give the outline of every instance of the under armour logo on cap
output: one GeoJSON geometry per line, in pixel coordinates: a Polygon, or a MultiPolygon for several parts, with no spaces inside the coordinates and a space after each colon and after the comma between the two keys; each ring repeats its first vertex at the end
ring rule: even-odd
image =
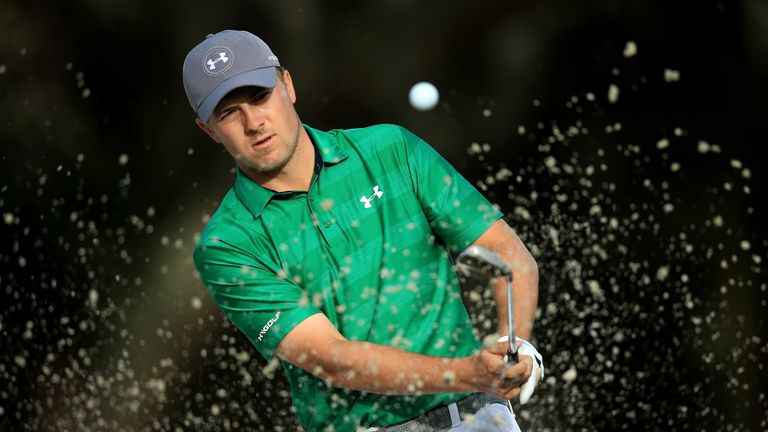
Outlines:
{"type": "Polygon", "coordinates": [[[207,52],[204,58],[203,70],[209,75],[217,75],[226,71],[232,66],[233,55],[230,50],[224,47],[214,47],[207,52]]]}

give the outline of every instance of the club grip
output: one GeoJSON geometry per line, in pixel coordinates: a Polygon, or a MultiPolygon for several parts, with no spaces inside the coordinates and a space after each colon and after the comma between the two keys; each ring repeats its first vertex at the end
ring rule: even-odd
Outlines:
{"type": "Polygon", "coordinates": [[[518,353],[517,351],[514,352],[510,350],[508,350],[506,356],[505,355],[506,362],[511,364],[515,364],[519,362],[519,358],[518,353]]]}

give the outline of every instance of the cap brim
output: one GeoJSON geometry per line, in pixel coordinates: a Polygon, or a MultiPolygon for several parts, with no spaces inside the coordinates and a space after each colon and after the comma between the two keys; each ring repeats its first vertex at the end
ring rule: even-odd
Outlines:
{"type": "Polygon", "coordinates": [[[267,67],[246,72],[233,76],[219,84],[201,103],[197,110],[197,114],[204,123],[207,123],[214,110],[223,97],[231,91],[238,88],[250,86],[254,86],[268,88],[275,88],[277,77],[274,67],[267,67]]]}

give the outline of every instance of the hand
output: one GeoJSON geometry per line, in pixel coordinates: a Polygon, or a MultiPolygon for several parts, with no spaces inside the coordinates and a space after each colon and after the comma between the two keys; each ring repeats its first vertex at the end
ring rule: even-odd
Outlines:
{"type": "Polygon", "coordinates": [[[520,397],[521,404],[527,403],[534,391],[537,384],[541,382],[544,376],[544,367],[543,358],[533,345],[523,339],[517,338],[517,342],[519,345],[519,353],[522,355],[528,355],[532,360],[532,365],[533,367],[531,376],[525,384],[523,385],[520,397]]]}
{"type": "Polygon", "coordinates": [[[528,381],[532,372],[532,358],[527,356],[521,356],[519,362],[514,364],[507,363],[503,360],[507,350],[507,343],[498,343],[491,348],[482,350],[472,357],[474,368],[474,373],[471,380],[471,385],[478,391],[496,395],[509,400],[520,397],[522,385],[528,381]]]}
{"type": "MultiPolygon", "coordinates": [[[[532,365],[532,370],[531,375],[521,388],[520,399],[521,404],[527,403],[534,391],[538,383],[540,383],[544,376],[544,369],[543,358],[533,345],[527,341],[516,336],[516,344],[518,348],[518,356],[527,356],[530,360],[532,365]]],[[[506,343],[509,337],[505,336],[498,339],[497,343],[506,343]]]]}

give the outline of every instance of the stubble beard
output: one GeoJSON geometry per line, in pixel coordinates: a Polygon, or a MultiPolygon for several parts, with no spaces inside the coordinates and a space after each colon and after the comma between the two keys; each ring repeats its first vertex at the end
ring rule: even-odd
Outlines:
{"type": "Polygon", "coordinates": [[[285,143],[282,148],[274,150],[278,152],[285,149],[285,153],[278,159],[274,160],[262,160],[256,159],[249,162],[248,168],[252,173],[257,175],[260,177],[275,177],[287,165],[295,154],[298,146],[298,134],[285,143]]]}

